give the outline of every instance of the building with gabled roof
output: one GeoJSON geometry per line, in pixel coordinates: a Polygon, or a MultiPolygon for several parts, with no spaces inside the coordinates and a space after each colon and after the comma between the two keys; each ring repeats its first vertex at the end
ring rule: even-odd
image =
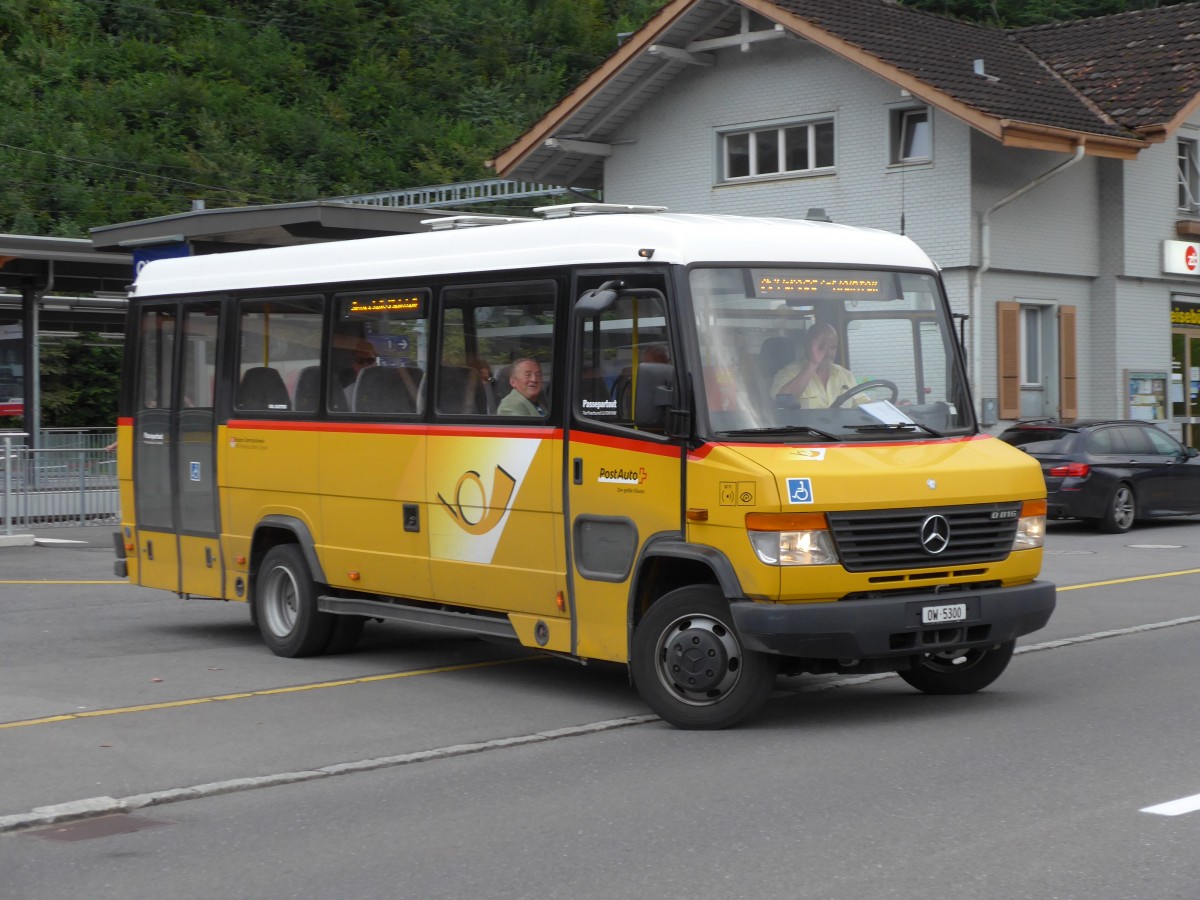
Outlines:
{"type": "Polygon", "coordinates": [[[803,217],[810,208],[824,208],[836,221],[906,232],[940,263],[954,310],[969,318],[964,333],[975,388],[985,418],[1105,416],[1128,415],[1156,419],[1200,446],[1200,2],[1007,31],[906,8],[888,0],[672,0],[544,116],[490,162],[500,176],[602,189],[611,202],[663,204],[676,211],[803,217]]]}

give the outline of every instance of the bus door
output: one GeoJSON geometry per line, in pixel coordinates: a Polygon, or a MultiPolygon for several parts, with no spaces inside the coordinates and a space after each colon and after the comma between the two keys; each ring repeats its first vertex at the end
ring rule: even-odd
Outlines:
{"type": "Polygon", "coordinates": [[[557,281],[545,279],[454,285],[442,291],[428,453],[428,521],[432,578],[438,601],[505,612],[523,642],[562,652],[569,651],[571,633],[566,602],[565,553],[561,539],[561,467],[559,373],[555,371],[555,318],[561,290],[557,281]]]}
{"type": "Polygon", "coordinates": [[[575,305],[572,350],[573,383],[567,431],[567,520],[573,609],[576,619],[575,653],[580,656],[624,661],[627,657],[630,596],[635,563],[651,537],[681,534],[681,473],[683,446],[667,435],[668,411],[678,405],[677,354],[672,353],[664,293],[652,288],[620,289],[614,285],[585,293],[575,305]]]}
{"type": "Polygon", "coordinates": [[[165,588],[181,593],[223,596],[223,566],[220,550],[215,452],[216,434],[214,393],[220,304],[211,300],[146,306],[139,315],[139,353],[134,419],[133,462],[134,497],[137,528],[138,582],[144,586],[165,588]]]}

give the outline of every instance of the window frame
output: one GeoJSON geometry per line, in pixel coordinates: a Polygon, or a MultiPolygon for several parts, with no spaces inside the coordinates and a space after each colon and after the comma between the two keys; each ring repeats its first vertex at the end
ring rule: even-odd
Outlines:
{"type": "Polygon", "coordinates": [[[1177,144],[1178,208],[1191,213],[1200,213],[1200,139],[1179,137],[1177,144]]]}
{"type": "Polygon", "coordinates": [[[830,174],[836,171],[837,159],[836,145],[837,133],[835,115],[829,114],[792,120],[767,122],[750,125],[723,128],[718,130],[718,184],[736,184],[769,180],[830,174]],[[788,133],[804,129],[805,155],[809,164],[803,168],[788,169],[788,133]],[[760,137],[774,133],[774,153],[776,168],[771,171],[758,171],[760,137]],[[746,174],[731,175],[731,141],[744,138],[746,145],[746,174]],[[828,152],[831,158],[827,165],[817,165],[821,144],[817,129],[825,125],[830,129],[828,152]]]}
{"type": "Polygon", "coordinates": [[[905,166],[927,164],[933,160],[933,118],[931,108],[926,105],[921,106],[907,106],[892,110],[889,119],[889,164],[893,166],[905,166]],[[905,155],[905,146],[913,132],[911,123],[918,115],[923,117],[923,124],[926,130],[925,148],[927,152],[923,155],[905,155]]]}

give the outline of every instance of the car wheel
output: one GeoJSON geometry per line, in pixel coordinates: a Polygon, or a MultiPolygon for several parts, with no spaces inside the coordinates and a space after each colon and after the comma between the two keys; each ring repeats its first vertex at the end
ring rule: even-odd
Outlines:
{"type": "Polygon", "coordinates": [[[1009,664],[1015,648],[1015,641],[1009,641],[991,647],[946,651],[920,656],[910,669],[899,672],[900,677],[910,685],[924,693],[942,695],[974,693],[988,686],[1000,676],[1009,664]]]}
{"type": "Polygon", "coordinates": [[[745,649],[732,624],[729,604],[715,586],[698,585],[680,588],[665,595],[650,607],[635,631],[630,666],[635,685],[648,706],[668,723],[684,729],[718,729],[732,726],[757,710],[771,693],[777,668],[777,657],[745,649]]]}
{"type": "Polygon", "coordinates": [[[283,544],[270,549],[264,559],[255,581],[254,600],[260,634],[271,651],[282,657],[304,657],[321,653],[330,637],[334,618],[331,614],[319,611],[317,604],[317,590],[301,550],[296,544],[283,544]]]}
{"type": "Polygon", "coordinates": [[[1130,530],[1136,519],[1136,500],[1134,492],[1131,486],[1123,482],[1115,487],[1106,507],[1103,515],[1098,522],[1099,530],[1106,533],[1124,533],[1130,530]]]}

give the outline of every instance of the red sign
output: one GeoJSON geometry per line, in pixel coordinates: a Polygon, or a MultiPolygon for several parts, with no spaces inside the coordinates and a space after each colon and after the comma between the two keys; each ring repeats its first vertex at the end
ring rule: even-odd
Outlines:
{"type": "Polygon", "coordinates": [[[1198,262],[1198,253],[1196,245],[1188,245],[1185,255],[1185,264],[1187,269],[1193,272],[1197,270],[1198,262]]]}

